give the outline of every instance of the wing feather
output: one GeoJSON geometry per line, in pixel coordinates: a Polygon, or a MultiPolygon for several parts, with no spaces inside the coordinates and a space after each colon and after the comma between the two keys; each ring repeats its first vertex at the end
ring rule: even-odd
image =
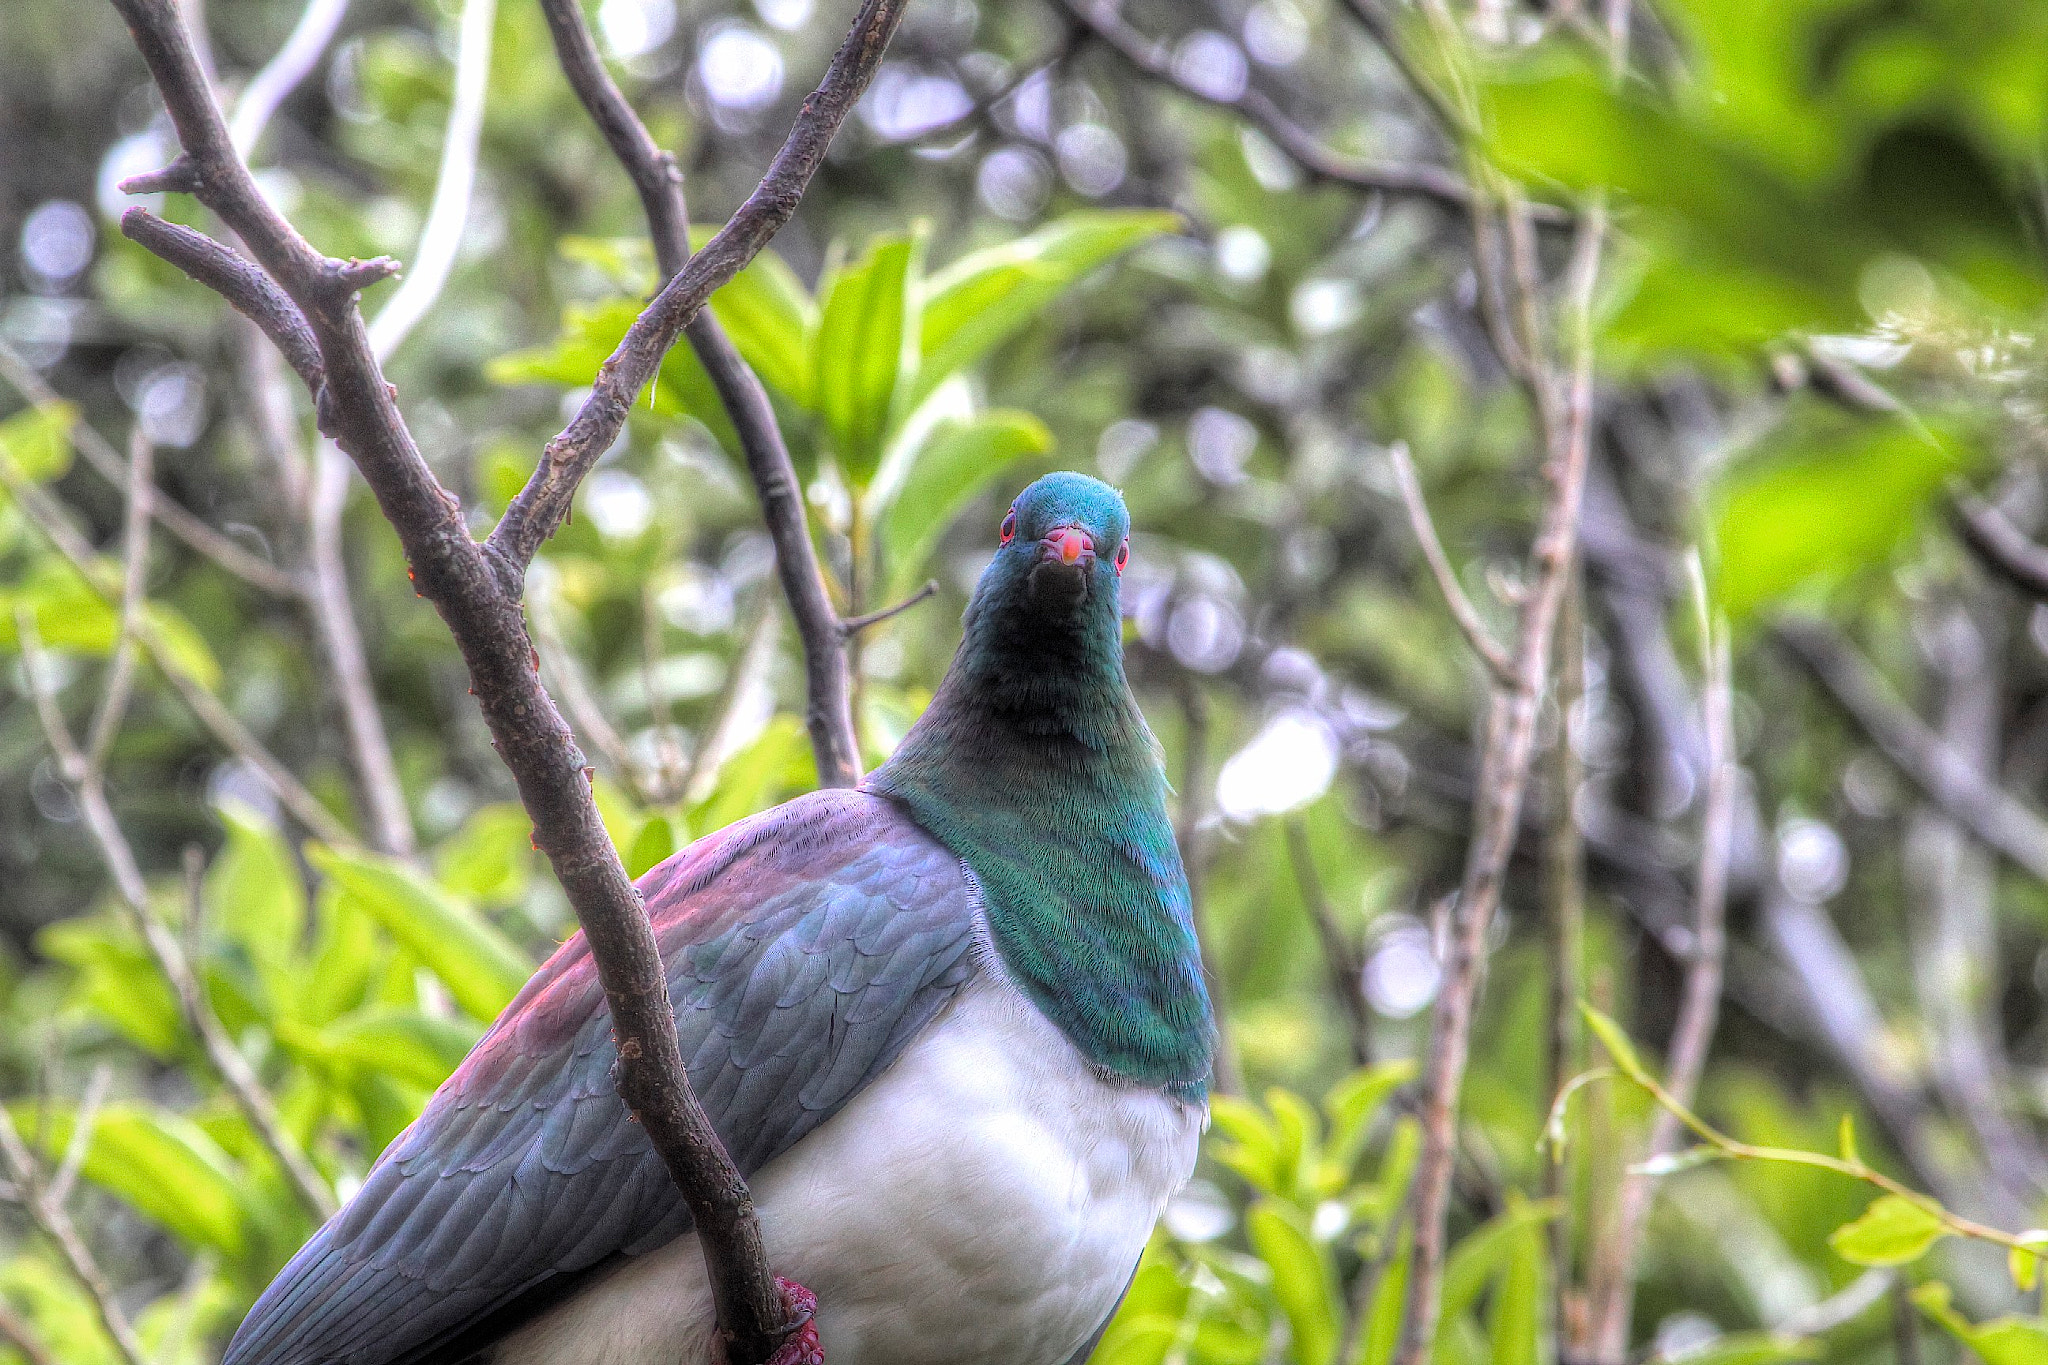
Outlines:
{"type": "MultiPolygon", "coordinates": [[[[624,1257],[650,1252],[689,1230],[689,1213],[611,1085],[614,1045],[595,970],[579,934],[549,960],[371,1172],[358,1195],[301,1250],[257,1303],[228,1349],[223,1365],[427,1365],[466,1359],[624,1257]]],[[[668,970],[682,1048],[693,1086],[742,1172],[752,1174],[826,1120],[887,1065],[973,973],[974,908],[957,860],[881,797],[834,791],[800,799],[710,836],[653,870],[641,882],[668,970]]]]}

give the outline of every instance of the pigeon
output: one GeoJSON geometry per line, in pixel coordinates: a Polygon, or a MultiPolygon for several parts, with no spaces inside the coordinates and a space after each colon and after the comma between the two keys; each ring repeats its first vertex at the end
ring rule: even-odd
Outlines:
{"type": "MultiPolygon", "coordinates": [[[[1029,485],[1008,510],[963,620],[963,640],[932,702],[889,759],[856,789],[815,791],[703,837],[638,882],[661,951],[689,1080],[756,1199],[767,1254],[791,1305],[816,1312],[778,1353],[776,1365],[1060,1365],[1085,1362],[1114,1314],[1163,1207],[1191,1174],[1204,1125],[1215,1032],[1159,752],[1124,674],[1120,582],[1129,557],[1129,514],[1116,490],[1082,474],[1053,473],[1029,485]]],[[[688,1210],[613,1086],[614,1038],[592,959],[580,933],[552,955],[333,1217],[278,1274],[231,1340],[225,1365],[722,1365],[705,1265],[688,1210]]]]}

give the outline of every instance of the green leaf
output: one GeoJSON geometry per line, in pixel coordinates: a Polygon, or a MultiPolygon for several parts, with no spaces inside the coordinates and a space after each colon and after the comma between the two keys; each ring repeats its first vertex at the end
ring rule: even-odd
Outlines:
{"type": "Polygon", "coordinates": [[[436,849],[434,859],[436,881],[451,891],[494,907],[513,903],[525,895],[531,881],[535,856],[531,844],[532,821],[522,807],[512,801],[481,805],[467,817],[459,831],[436,849]]]}
{"type": "Polygon", "coordinates": [[[1587,1023],[1619,1069],[1634,1079],[1647,1078],[1650,1074],[1641,1062],[1625,1032],[1614,1020],[1589,1004],[1581,1001],[1580,1010],[1587,1023]]]}
{"type": "Polygon", "coordinates": [[[1555,1201],[1517,1202],[1462,1239],[1446,1258],[1442,1282],[1439,1345],[1454,1327],[1457,1319],[1475,1307],[1489,1280],[1504,1269],[1524,1232],[1539,1228],[1560,1211],[1555,1201]]]}
{"type": "MultiPolygon", "coordinates": [[[[76,411],[69,403],[55,403],[46,407],[26,409],[0,422],[0,457],[8,460],[23,477],[32,482],[43,483],[61,477],[68,470],[72,457],[71,431],[77,419],[76,411]]],[[[7,494],[0,488],[0,503],[4,503],[7,494]]]]}
{"type": "Polygon", "coordinates": [[[433,972],[464,1011],[481,1020],[490,1021],[507,1005],[534,970],[525,955],[499,930],[470,907],[405,864],[363,851],[308,845],[308,859],[433,972]]]}
{"type": "Polygon", "coordinates": [[[277,828],[254,810],[233,800],[222,803],[218,811],[228,835],[224,848],[207,870],[203,890],[209,920],[227,939],[247,952],[273,990],[282,985],[281,973],[294,954],[304,932],[307,903],[297,864],[277,828]]]}
{"type": "Polygon", "coordinates": [[[968,420],[942,423],[918,449],[899,488],[885,491],[877,484],[877,494],[888,498],[879,534],[891,568],[891,597],[899,597],[912,589],[941,538],[961,509],[1020,458],[1051,452],[1054,437],[1044,423],[1029,413],[1001,408],[968,420]]]}
{"type": "Polygon", "coordinates": [[[973,363],[1039,315],[1059,295],[1101,265],[1150,238],[1179,228],[1178,215],[1155,211],[1089,210],[1071,213],[1029,235],[967,255],[932,276],[926,287],[922,321],[921,364],[914,384],[913,407],[951,375],[973,363]]]}
{"type": "Polygon", "coordinates": [[[288,1025],[280,1029],[280,1038],[307,1059],[357,1075],[384,1075],[428,1091],[440,1085],[473,1047],[483,1031],[472,1022],[430,1017],[412,1009],[372,1008],[345,1017],[318,1031],[288,1025]]]}
{"type": "Polygon", "coordinates": [[[1883,1266],[1904,1264],[1916,1260],[1949,1231],[1939,1216],[1914,1201],[1888,1194],[1874,1200],[1860,1217],[1836,1229],[1828,1238],[1830,1246],[1844,1259],[1862,1265],[1883,1266]]]}
{"type": "Polygon", "coordinates": [[[224,680],[223,670],[202,635],[182,614],[166,603],[150,601],[143,605],[141,615],[145,628],[154,638],[155,647],[161,649],[170,666],[184,674],[206,690],[217,691],[224,680]]]}
{"type": "Polygon", "coordinates": [[[1840,1118],[1838,1126],[1838,1153],[1843,1161],[1861,1165],[1861,1159],[1857,1146],[1853,1115],[1845,1111],[1840,1118]]]}
{"type": "Polygon", "coordinates": [[[1521,1226],[1513,1237],[1506,1266],[1492,1300],[1487,1332],[1492,1344],[1491,1365],[1540,1365],[1542,1358],[1543,1291],[1545,1247],[1540,1225],[1530,1224],[1521,1226]]]}
{"type": "Polygon", "coordinates": [[[39,951],[52,960],[70,965],[78,974],[70,995],[70,1005],[98,1025],[108,1026],[154,1057],[169,1061],[185,1046],[184,1024],[174,993],[134,930],[127,923],[106,917],[63,919],[40,930],[35,941],[39,951]]]}
{"type": "Polygon", "coordinates": [[[915,367],[915,340],[911,287],[918,244],[909,236],[888,236],[876,240],[861,261],[843,268],[821,287],[823,298],[820,322],[812,344],[815,407],[824,420],[844,472],[857,488],[866,486],[878,468],[899,387],[915,367]]]}
{"type": "Polygon", "coordinates": [[[1273,1270],[1273,1292],[1291,1328],[1291,1357],[1297,1365],[1326,1365],[1337,1343],[1340,1328],[1339,1299],[1334,1273],[1323,1252],[1315,1244],[1293,1210],[1275,1200],[1261,1199],[1246,1212],[1246,1232],[1253,1249],[1273,1270]]]}
{"type": "Polygon", "coordinates": [[[1941,1282],[1930,1282],[1913,1289],[1912,1298],[1925,1314],[1980,1356],[1985,1365],[2038,1365],[2048,1358],[2048,1319],[2005,1317],[1974,1325],[1951,1308],[1951,1290],[1941,1282]]]}
{"type": "Polygon", "coordinates": [[[676,848],[676,839],[673,827],[667,817],[657,814],[648,819],[635,838],[626,855],[625,862],[629,875],[636,879],[672,854],[676,848]]]}
{"type": "MultiPolygon", "coordinates": [[[[214,1249],[233,1258],[242,1254],[247,1241],[246,1211],[239,1192],[244,1177],[222,1149],[189,1119],[138,1103],[120,1102],[105,1105],[96,1116],[80,1176],[118,1198],[194,1247],[214,1249]]],[[[49,1106],[40,1122],[33,1107],[25,1104],[10,1109],[25,1136],[40,1132],[44,1154],[53,1160],[62,1157],[74,1130],[77,1112],[70,1106],[49,1106]]]]}
{"type": "Polygon", "coordinates": [[[1778,443],[1781,452],[1745,464],[1715,497],[1716,601],[1736,621],[1809,579],[1832,582],[1883,560],[1916,523],[1919,515],[1951,476],[1971,463],[1975,453],[1959,433],[1892,418],[1856,422],[1844,432],[1831,420],[1793,422],[1778,443]]]}
{"type": "Polygon", "coordinates": [[[2008,1267],[2016,1287],[2022,1291],[2033,1291],[2039,1282],[2042,1253],[2048,1249],[2048,1231],[2037,1231],[2019,1233],[2018,1240],[2022,1245],[2010,1249],[2008,1255],[2008,1267]]]}
{"type": "Polygon", "coordinates": [[[1820,1359],[1826,1352],[1821,1342],[1803,1338],[1790,1338],[1770,1331],[1729,1333],[1695,1352],[1689,1352],[1683,1358],[1686,1365],[1778,1365],[1782,1362],[1820,1359]]]}
{"type": "Polygon", "coordinates": [[[1389,1260],[1373,1292],[1364,1328],[1359,1335],[1359,1350],[1350,1365],[1390,1365],[1398,1343],[1408,1280],[1413,1258],[1413,1229],[1403,1222],[1394,1254],[1389,1260]]]}
{"type": "Polygon", "coordinates": [[[1360,1154],[1372,1120],[1388,1097],[1416,1075],[1417,1065],[1411,1060],[1403,1059],[1381,1063],[1358,1070],[1333,1087],[1324,1097],[1322,1106],[1329,1123],[1329,1146],[1347,1170],[1360,1154]]]}

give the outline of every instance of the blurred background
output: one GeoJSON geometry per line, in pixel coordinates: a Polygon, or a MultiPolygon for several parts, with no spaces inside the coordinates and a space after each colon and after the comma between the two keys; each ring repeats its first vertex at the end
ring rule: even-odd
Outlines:
{"type": "MultiPolygon", "coordinates": [[[[1848,1156],[2007,1234],[2038,1224],[2048,1183],[2048,581],[2043,308],[2048,4],[1900,0],[1665,0],[1657,5],[1353,0],[920,0],[793,222],[715,305],[773,397],[807,490],[817,546],[845,615],[936,593],[857,638],[855,716],[872,767],[930,698],[1007,501],[1038,472],[1074,467],[1121,486],[1136,525],[1124,587],[1129,671],[1165,753],[1226,1049],[1202,1172],[1171,1210],[1102,1361],[1381,1363],[1391,1350],[1417,1130],[1409,1084],[1443,977],[1445,919],[1464,866],[1489,678],[1448,612],[1404,504],[1394,451],[1412,458],[1457,583],[1510,643],[1546,485],[1541,428],[1499,345],[1499,261],[1458,200],[1470,180],[1525,195],[1538,331],[1570,351],[1569,255],[1590,212],[1612,220],[1584,317],[1595,369],[1583,527],[1464,1087],[1440,1362],[1592,1360],[1602,1299],[1620,1282],[1629,1360],[2038,1363],[2048,1352],[2032,1258],[1954,1236],[1838,1237],[1876,1193],[1851,1177],[1781,1161],[1667,1158],[1639,1241],[1620,1211],[1655,1105],[1621,1080],[1592,1082],[1557,1112],[1562,1165],[1538,1150],[1560,1084],[1607,1059],[1568,1008],[1583,993],[1660,1070],[1692,968],[1717,696],[1728,714],[1726,949],[1698,1111],[1736,1140],[1848,1156]]],[[[38,1174],[0,1168],[0,1362],[119,1361],[104,1302],[158,1365],[212,1361],[254,1296],[574,923],[488,740],[443,623],[410,590],[398,544],[269,346],[213,296],[119,236],[120,181],[175,154],[161,104],[111,7],[69,0],[7,0],[0,31],[0,1094],[38,1174]],[[156,939],[188,958],[211,1015],[310,1169],[295,1180],[185,1017],[156,939]],[[124,890],[42,712],[64,719],[137,867],[124,890]],[[138,462],[158,492],[146,543],[128,481],[138,462]]],[[[656,283],[636,198],[562,78],[537,8],[518,0],[192,0],[214,75],[266,194],[324,251],[409,264],[363,299],[407,419],[436,472],[486,531],[656,283]]],[[[636,875],[700,834],[813,786],[800,661],[751,486],[697,362],[678,349],[529,576],[528,608],[545,675],[591,759],[608,828],[636,875]]],[[[603,0],[587,9],[615,76],[683,168],[694,218],[715,227],[752,189],[852,13],[816,0],[603,0]]],[[[218,232],[189,199],[154,197],[156,212],[218,232]]]]}

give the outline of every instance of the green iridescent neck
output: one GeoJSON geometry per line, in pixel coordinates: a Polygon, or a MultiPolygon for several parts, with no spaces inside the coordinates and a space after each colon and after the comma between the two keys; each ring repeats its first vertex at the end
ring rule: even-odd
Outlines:
{"type": "Polygon", "coordinates": [[[1096,1066],[1194,1101],[1207,1093],[1214,1028],[1194,934],[1188,885],[1165,806],[1167,787],[1157,747],[1124,677],[1115,575],[1106,561],[1080,610],[1049,618],[1027,601],[1024,560],[1008,565],[999,554],[969,608],[963,644],[931,705],[892,758],[869,778],[866,787],[903,803],[915,820],[960,856],[981,884],[991,936],[1006,972],[1096,1066]]]}

